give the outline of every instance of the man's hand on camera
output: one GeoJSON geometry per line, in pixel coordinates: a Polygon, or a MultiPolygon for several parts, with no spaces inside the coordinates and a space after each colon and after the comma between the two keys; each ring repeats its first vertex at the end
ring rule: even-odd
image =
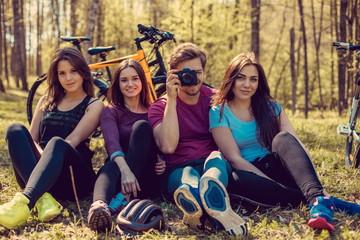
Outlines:
{"type": "Polygon", "coordinates": [[[177,70],[175,69],[171,69],[167,74],[166,87],[168,98],[174,98],[176,99],[178,92],[178,90],[181,85],[180,81],[179,80],[177,73],[176,75],[177,70]]]}

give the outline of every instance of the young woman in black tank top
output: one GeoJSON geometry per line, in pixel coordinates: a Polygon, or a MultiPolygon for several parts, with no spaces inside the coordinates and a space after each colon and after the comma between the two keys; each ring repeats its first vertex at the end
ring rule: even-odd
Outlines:
{"type": "Polygon", "coordinates": [[[46,94],[38,102],[29,130],[24,125],[16,123],[9,126],[6,133],[6,140],[8,145],[9,153],[14,169],[17,182],[24,192],[16,194],[12,201],[0,206],[0,224],[9,229],[13,229],[26,223],[31,211],[35,206],[38,213],[38,218],[42,221],[48,221],[60,214],[62,207],[53,197],[64,200],[74,200],[75,196],[72,186],[70,167],[72,169],[78,197],[82,198],[86,196],[92,191],[95,180],[95,174],[92,168],[91,160],[93,153],[88,147],[89,137],[99,125],[100,115],[104,106],[102,102],[95,98],[91,72],[84,58],[78,50],[71,48],[64,48],[57,51],[52,59],[48,73],[48,86],[46,94]]]}

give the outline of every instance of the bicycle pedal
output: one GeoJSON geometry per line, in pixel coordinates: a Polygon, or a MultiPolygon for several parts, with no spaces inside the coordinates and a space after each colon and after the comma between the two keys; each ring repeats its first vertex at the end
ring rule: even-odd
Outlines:
{"type": "Polygon", "coordinates": [[[349,136],[350,131],[349,126],[339,125],[337,128],[337,133],[340,135],[349,136]]]}

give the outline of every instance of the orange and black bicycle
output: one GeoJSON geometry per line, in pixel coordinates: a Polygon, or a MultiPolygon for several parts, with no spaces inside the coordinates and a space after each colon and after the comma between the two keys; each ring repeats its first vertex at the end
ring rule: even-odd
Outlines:
{"type": "MultiPolygon", "coordinates": [[[[110,60],[106,60],[106,56],[113,50],[116,50],[114,46],[106,47],[97,47],[88,49],[88,53],[91,55],[100,55],[101,61],[97,63],[89,64],[91,70],[97,69],[105,67],[108,75],[108,79],[106,79],[101,71],[93,72],[94,83],[97,88],[97,97],[102,99],[106,98],[108,88],[109,88],[111,77],[111,73],[109,66],[117,65],[123,60],[131,58],[138,60],[142,66],[144,70],[151,94],[151,100],[154,101],[165,92],[166,88],[165,81],[166,83],[166,75],[167,71],[159,48],[166,42],[170,40],[176,42],[173,33],[163,31],[151,26],[147,27],[140,24],[138,26],[138,32],[144,36],[134,39],[137,49],[137,53],[135,54],[110,60]],[[150,53],[147,57],[141,45],[144,41],[148,41],[153,47],[150,53]]],[[[45,88],[41,84],[46,80],[47,76],[46,73],[40,76],[39,76],[30,89],[27,100],[27,117],[30,124],[33,116],[33,110],[35,107],[33,101],[36,94],[41,94],[41,88],[45,88]]],[[[64,41],[70,42],[81,51],[81,47],[80,44],[84,41],[90,41],[90,39],[86,37],[60,37],[64,41]]]]}

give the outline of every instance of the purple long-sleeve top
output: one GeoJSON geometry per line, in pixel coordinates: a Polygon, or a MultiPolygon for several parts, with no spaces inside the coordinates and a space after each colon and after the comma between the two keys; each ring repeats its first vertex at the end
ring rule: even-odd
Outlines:
{"type": "Polygon", "coordinates": [[[135,122],[139,120],[148,120],[147,113],[141,113],[125,112],[118,107],[110,104],[106,107],[105,107],[101,115],[100,125],[102,133],[104,138],[106,151],[111,160],[122,152],[125,156],[127,152],[129,144],[130,134],[131,136],[132,127],[135,122]]]}

